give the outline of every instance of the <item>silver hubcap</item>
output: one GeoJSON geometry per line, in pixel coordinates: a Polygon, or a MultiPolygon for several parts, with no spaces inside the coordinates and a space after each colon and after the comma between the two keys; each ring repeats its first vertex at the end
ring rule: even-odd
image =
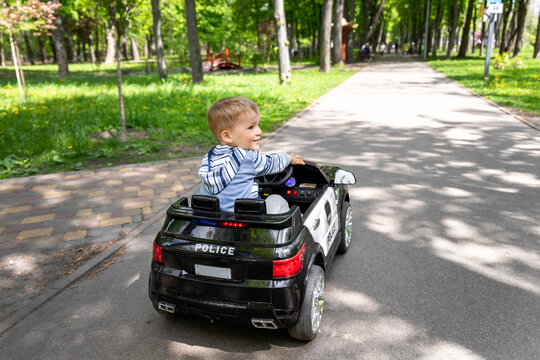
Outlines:
{"type": "Polygon", "coordinates": [[[312,326],[312,330],[315,334],[318,331],[322,317],[324,304],[324,277],[322,274],[318,276],[317,283],[313,291],[313,302],[311,310],[312,326]]]}
{"type": "Polygon", "coordinates": [[[347,210],[345,222],[345,243],[347,247],[348,247],[351,241],[352,235],[352,212],[350,206],[347,210]]]}

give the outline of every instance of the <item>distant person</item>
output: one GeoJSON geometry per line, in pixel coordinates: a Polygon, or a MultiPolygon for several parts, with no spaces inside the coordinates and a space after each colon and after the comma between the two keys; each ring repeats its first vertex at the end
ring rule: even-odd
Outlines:
{"type": "Polygon", "coordinates": [[[384,43],[382,43],[380,47],[380,55],[382,56],[384,55],[384,51],[386,47],[386,44],[384,43]]]}
{"type": "Polygon", "coordinates": [[[403,55],[408,55],[409,45],[408,43],[404,43],[403,46],[403,55]]]}
{"type": "Polygon", "coordinates": [[[399,42],[396,42],[394,46],[395,54],[397,54],[399,49],[399,42]]]}
{"type": "Polygon", "coordinates": [[[395,45],[394,45],[391,41],[387,47],[387,54],[390,54],[391,50],[395,45]]]}
{"type": "Polygon", "coordinates": [[[368,62],[370,59],[370,43],[368,42],[366,42],[361,49],[362,54],[362,58],[367,60],[368,62]]]}

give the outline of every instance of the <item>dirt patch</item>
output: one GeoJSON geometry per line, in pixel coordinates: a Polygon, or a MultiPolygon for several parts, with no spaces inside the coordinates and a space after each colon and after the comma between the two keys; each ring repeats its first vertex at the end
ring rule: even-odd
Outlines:
{"type": "Polygon", "coordinates": [[[84,278],[93,278],[97,276],[103,271],[110,267],[110,266],[114,264],[124,255],[127,250],[127,246],[122,246],[122,247],[109,257],[91,270],[91,271],[86,274],[84,278]]]}
{"type": "MultiPolygon", "coordinates": [[[[41,294],[56,281],[72,273],[87,261],[99,254],[118,240],[114,240],[109,242],[89,245],[84,247],[41,252],[34,252],[16,255],[6,255],[0,257],[0,321],[2,321],[18,310],[29,304],[32,300],[41,294]]],[[[102,267],[101,263],[98,268],[102,267]]]]}

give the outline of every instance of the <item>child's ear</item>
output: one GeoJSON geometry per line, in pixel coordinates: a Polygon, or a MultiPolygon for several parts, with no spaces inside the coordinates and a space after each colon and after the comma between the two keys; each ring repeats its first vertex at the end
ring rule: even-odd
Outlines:
{"type": "Polygon", "coordinates": [[[232,138],[229,130],[223,130],[220,135],[223,142],[227,143],[231,143],[232,142],[232,138]]]}

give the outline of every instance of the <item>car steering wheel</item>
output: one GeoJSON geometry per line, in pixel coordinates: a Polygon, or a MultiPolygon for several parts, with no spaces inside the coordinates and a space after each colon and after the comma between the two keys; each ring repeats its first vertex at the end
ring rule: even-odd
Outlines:
{"type": "Polygon", "coordinates": [[[273,187],[281,185],[287,181],[291,176],[293,172],[293,167],[290,165],[287,167],[282,171],[278,173],[274,174],[265,175],[259,178],[263,181],[259,181],[259,186],[268,186],[273,187]]]}

